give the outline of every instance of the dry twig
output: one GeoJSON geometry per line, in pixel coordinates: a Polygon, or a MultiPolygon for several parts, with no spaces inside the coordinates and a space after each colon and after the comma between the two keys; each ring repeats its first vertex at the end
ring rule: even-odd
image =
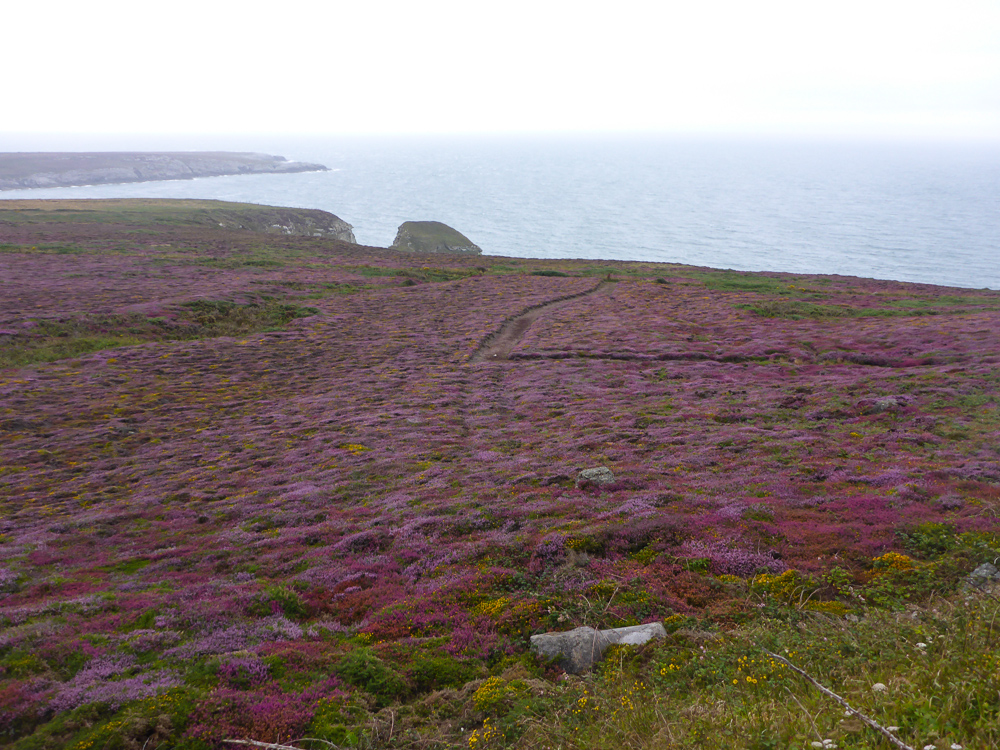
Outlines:
{"type": "Polygon", "coordinates": [[[802,669],[792,664],[789,660],[758,645],[762,651],[769,656],[783,663],[812,684],[824,694],[838,702],[847,710],[849,714],[856,717],[866,724],[880,733],[901,750],[915,750],[897,738],[894,734],[874,720],[851,706],[846,700],[821,684],[802,669]]]}
{"type": "MultiPolygon", "coordinates": [[[[303,750],[295,746],[275,743],[268,743],[252,740],[224,739],[224,743],[241,745],[245,745],[262,748],[266,750],[303,750]]],[[[302,738],[298,740],[294,740],[294,742],[302,742],[306,741],[315,742],[320,742],[332,748],[339,747],[330,741],[314,738],[302,738]]]]}

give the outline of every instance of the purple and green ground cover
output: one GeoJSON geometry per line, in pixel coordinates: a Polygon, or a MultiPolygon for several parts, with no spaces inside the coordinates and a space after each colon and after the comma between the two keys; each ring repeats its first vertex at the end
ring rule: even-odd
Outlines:
{"type": "MultiPolygon", "coordinates": [[[[658,620],[738,625],[758,616],[758,603],[732,587],[814,580],[810,606],[829,613],[849,610],[839,593],[874,581],[886,553],[929,554],[959,538],[993,550],[1000,499],[1000,294],[850,278],[723,272],[673,265],[410,256],[311,238],[265,236],[182,224],[0,223],[0,573],[0,741],[16,747],[221,747],[226,737],[278,742],[305,735],[356,746],[365,717],[517,668],[558,675],[526,654],[529,634],[585,624],[608,627],[658,620]],[[499,359],[484,355],[521,313],[554,301],[499,359]],[[607,487],[576,484],[580,469],[610,467],[617,480],[607,487]]],[[[405,730],[418,745],[424,720],[452,742],[465,742],[469,719],[416,713],[405,730]]],[[[954,563],[953,579],[982,562],[971,555],[954,563]]]]}

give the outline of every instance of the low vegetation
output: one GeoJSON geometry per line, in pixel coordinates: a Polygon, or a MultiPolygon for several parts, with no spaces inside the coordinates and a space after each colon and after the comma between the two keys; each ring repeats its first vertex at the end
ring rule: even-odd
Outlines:
{"type": "Polygon", "coordinates": [[[0,224],[0,742],[15,749],[217,750],[242,740],[310,748],[681,748],[899,748],[793,669],[799,668],[911,748],[1000,748],[1000,660],[996,590],[966,586],[971,571],[1000,557],[999,293],[859,279],[720,272],[674,265],[403,255],[311,237],[271,236],[183,222],[171,225],[66,221],[0,224]],[[572,677],[529,653],[531,634],[585,625],[603,628],[662,621],[669,638],[637,649],[614,649],[593,674],[572,677]],[[501,326],[513,336],[508,356],[484,357],[501,326]],[[576,483],[581,469],[610,468],[612,484],[576,483]]]}
{"type": "Polygon", "coordinates": [[[284,302],[265,301],[242,304],[226,300],[197,300],[162,310],[166,314],[150,317],[139,313],[95,314],[55,319],[41,318],[24,320],[20,332],[7,334],[9,341],[0,350],[0,368],[47,362],[80,356],[92,352],[158,341],[176,341],[225,336],[236,336],[279,330],[293,320],[318,313],[317,309],[284,302]]]}

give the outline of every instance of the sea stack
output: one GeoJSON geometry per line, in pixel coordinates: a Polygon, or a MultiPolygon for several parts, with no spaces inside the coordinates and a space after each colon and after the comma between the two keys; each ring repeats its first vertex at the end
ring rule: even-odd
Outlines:
{"type": "Polygon", "coordinates": [[[482,250],[461,233],[445,224],[435,221],[407,221],[400,225],[397,235],[390,248],[397,251],[417,253],[467,254],[482,255],[482,250]]]}

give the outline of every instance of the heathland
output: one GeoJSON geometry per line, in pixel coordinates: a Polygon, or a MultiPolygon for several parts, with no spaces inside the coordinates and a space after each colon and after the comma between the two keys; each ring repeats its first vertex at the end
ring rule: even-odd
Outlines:
{"type": "Polygon", "coordinates": [[[229,738],[302,747],[775,748],[999,747],[1000,688],[995,591],[966,585],[971,571],[1000,557],[997,516],[1000,505],[1000,293],[844,277],[741,273],[670,264],[407,254],[226,219],[260,207],[158,202],[65,204],[0,202],[0,743],[16,748],[223,748],[229,738]],[[611,627],[662,621],[669,637],[638,648],[618,648],[591,674],[572,677],[528,652],[529,635],[585,625],[611,627]],[[783,656],[886,729],[874,730],[772,654],[783,656]],[[611,484],[578,482],[582,469],[610,469],[611,484]]]}

